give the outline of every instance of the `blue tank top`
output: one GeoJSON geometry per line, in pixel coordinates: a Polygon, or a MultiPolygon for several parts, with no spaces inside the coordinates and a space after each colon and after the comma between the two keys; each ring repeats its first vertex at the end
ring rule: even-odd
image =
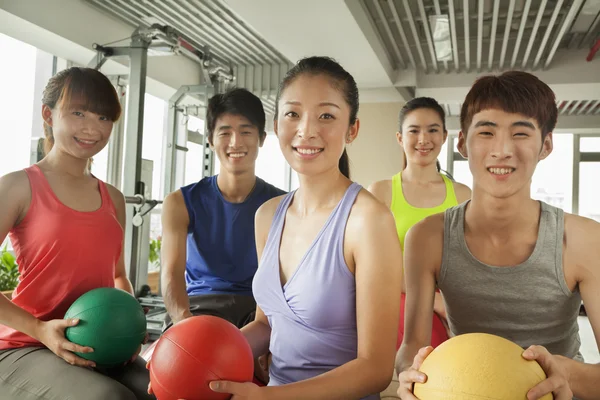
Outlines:
{"type": "Polygon", "coordinates": [[[186,268],[185,278],[188,295],[213,294],[227,294],[252,295],[252,281],[258,265],[255,242],[254,221],[256,211],[265,202],[272,198],[287,193],[257,177],[255,188],[243,203],[229,203],[222,195],[217,184],[217,175],[204,178],[198,182],[181,188],[189,216],[186,268]]]}
{"type": "MultiPolygon", "coordinates": [[[[275,213],[253,286],[255,299],[267,317],[271,326],[270,351],[272,355],[269,385],[274,386],[301,381],[320,375],[351,361],[357,358],[356,292],[355,277],[349,270],[344,258],[343,247],[345,229],[350,211],[361,188],[357,183],[353,183],[330,215],[287,283],[281,287],[279,254],[282,232],[286,214],[295,192],[290,193],[283,198],[275,213]]],[[[378,394],[365,399],[380,399],[378,394]]]]}

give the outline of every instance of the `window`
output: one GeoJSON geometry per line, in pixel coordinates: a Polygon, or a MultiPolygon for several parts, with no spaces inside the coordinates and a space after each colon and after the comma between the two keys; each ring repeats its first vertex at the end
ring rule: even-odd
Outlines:
{"type": "Polygon", "coordinates": [[[143,139],[142,158],[153,161],[152,196],[153,199],[161,198],[160,189],[162,157],[162,150],[165,132],[165,127],[166,101],[151,95],[145,94],[144,104],[143,139]]]}
{"type": "Polygon", "coordinates": [[[582,162],[580,165],[579,198],[579,215],[594,219],[600,223],[600,187],[598,184],[598,178],[600,175],[600,162],[582,162]]]}
{"type": "Polygon", "coordinates": [[[280,148],[278,138],[273,134],[268,134],[262,147],[259,151],[256,166],[256,174],[265,181],[281,189],[286,189],[286,185],[287,163],[280,148]]]}
{"type": "Polygon", "coordinates": [[[581,136],[580,139],[580,151],[583,152],[600,152],[600,137],[591,137],[581,136]]]}
{"type": "Polygon", "coordinates": [[[93,157],[91,168],[91,173],[97,178],[105,182],[107,181],[108,173],[108,153],[109,145],[107,144],[97,155],[93,157]]]}
{"type": "MultiPolygon", "coordinates": [[[[10,56],[11,62],[6,57],[0,64],[0,115],[0,146],[5,150],[0,158],[0,177],[8,173],[25,168],[30,165],[30,157],[32,134],[32,123],[34,110],[40,114],[41,104],[34,104],[36,69],[36,48],[7,36],[0,34],[0,52],[4,55],[10,56]]],[[[35,129],[42,135],[42,125],[35,129]]]]}
{"type": "Polygon", "coordinates": [[[456,182],[462,183],[472,189],[473,187],[473,178],[469,166],[468,161],[462,160],[458,161],[453,161],[453,176],[456,182]]]}
{"type": "Polygon", "coordinates": [[[567,212],[572,212],[572,192],[573,170],[573,134],[555,134],[553,137],[553,151],[547,158],[539,162],[532,179],[531,192],[531,197],[545,202],[556,207],[561,208],[567,212]]]}
{"type": "Polygon", "coordinates": [[[447,158],[447,150],[449,145],[453,142],[452,137],[448,136],[448,137],[445,143],[444,143],[438,156],[438,161],[440,162],[441,168],[442,170],[446,171],[448,167],[447,158]]]}
{"type": "Polygon", "coordinates": [[[188,185],[197,182],[202,179],[203,163],[203,145],[188,141],[187,147],[188,149],[185,160],[186,160],[185,174],[184,181],[184,185],[188,185]]]}

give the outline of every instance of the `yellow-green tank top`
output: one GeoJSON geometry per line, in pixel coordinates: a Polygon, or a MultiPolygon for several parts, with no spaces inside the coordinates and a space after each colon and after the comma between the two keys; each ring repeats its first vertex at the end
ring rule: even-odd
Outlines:
{"type": "Polygon", "coordinates": [[[404,242],[406,234],[411,227],[428,216],[440,213],[451,207],[458,205],[452,181],[444,175],[440,174],[445,183],[446,189],[446,197],[443,203],[435,207],[429,208],[420,208],[410,205],[406,200],[403,194],[402,185],[402,177],[400,172],[392,177],[392,198],[390,208],[394,216],[398,236],[403,250],[404,250],[404,242]]]}

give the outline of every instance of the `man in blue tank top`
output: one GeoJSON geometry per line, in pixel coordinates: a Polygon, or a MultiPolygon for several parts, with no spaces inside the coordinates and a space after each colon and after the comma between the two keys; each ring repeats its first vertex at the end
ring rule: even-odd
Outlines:
{"type": "Polygon", "coordinates": [[[600,399],[600,365],[583,364],[577,320],[582,298],[598,342],[600,325],[600,223],[567,212],[531,198],[531,182],[537,163],[549,156],[553,148],[552,133],[557,123],[557,109],[553,91],[535,76],[525,72],[510,71],[497,76],[486,76],[477,80],[467,95],[461,110],[458,150],[468,161],[473,177],[472,200],[425,219],[413,227],[406,237],[405,258],[407,301],[405,336],[396,360],[399,384],[398,395],[405,400],[415,400],[412,390],[414,383],[428,379],[418,369],[431,351],[426,334],[431,331],[434,291],[437,286],[443,294],[452,335],[479,332],[501,336],[523,347],[523,358],[538,361],[548,378],[529,390],[526,398],[533,400],[552,392],[555,400],[600,399]]]}
{"type": "Polygon", "coordinates": [[[209,101],[206,117],[209,145],[220,161],[220,175],[203,178],[198,182],[184,187],[168,195],[163,203],[162,222],[163,231],[161,287],[168,314],[165,328],[190,316],[206,314],[222,317],[240,328],[253,320],[256,306],[252,293],[252,281],[258,266],[254,235],[254,218],[256,210],[266,201],[285,192],[255,176],[255,165],[259,149],[266,138],[265,125],[265,114],[260,99],[245,89],[237,88],[214,96],[209,101]]]}

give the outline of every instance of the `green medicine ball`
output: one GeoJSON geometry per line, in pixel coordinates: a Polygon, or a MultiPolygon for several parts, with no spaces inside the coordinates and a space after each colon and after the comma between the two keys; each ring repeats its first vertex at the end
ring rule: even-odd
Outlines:
{"type": "Polygon", "coordinates": [[[88,346],[95,350],[91,353],[76,353],[78,356],[95,362],[98,367],[110,367],[122,364],[131,358],[145,338],[146,330],[146,319],[142,306],[132,295],[122,290],[114,288],[99,288],[90,291],[79,297],[71,306],[65,314],[65,319],[79,319],[79,323],[73,327],[68,327],[65,331],[65,335],[68,340],[82,346],[88,346]]]}

